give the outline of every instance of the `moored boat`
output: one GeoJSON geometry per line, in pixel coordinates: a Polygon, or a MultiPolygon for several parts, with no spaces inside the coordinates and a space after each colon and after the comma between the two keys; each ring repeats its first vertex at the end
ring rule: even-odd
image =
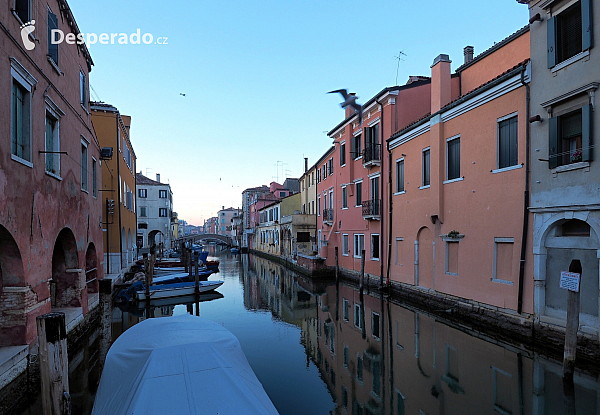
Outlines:
{"type": "MultiPolygon", "coordinates": [[[[159,284],[150,286],[150,299],[157,299],[189,295],[196,293],[196,286],[195,282],[175,282],[177,283],[159,284]]],[[[198,288],[198,293],[201,293],[214,290],[224,283],[223,281],[199,281],[198,288]]],[[[146,300],[146,292],[144,288],[135,292],[136,297],[138,301],[146,300]]]]}
{"type": "Polygon", "coordinates": [[[168,414],[249,414],[274,414],[278,413],[249,364],[236,337],[224,327],[212,321],[187,315],[144,320],[126,331],[115,341],[108,353],[91,415],[168,414]]]}

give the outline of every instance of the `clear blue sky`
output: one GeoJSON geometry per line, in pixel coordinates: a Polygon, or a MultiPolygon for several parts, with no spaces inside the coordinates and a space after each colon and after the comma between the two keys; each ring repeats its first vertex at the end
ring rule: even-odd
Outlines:
{"type": "Polygon", "coordinates": [[[329,90],[345,88],[357,93],[362,104],[385,87],[396,85],[397,67],[399,85],[404,84],[410,75],[430,75],[430,65],[439,53],[449,54],[455,68],[463,63],[463,46],[473,45],[477,55],[528,23],[527,7],[512,0],[449,1],[279,0],[225,2],[197,0],[150,1],[134,0],[68,0],[82,33],[134,33],[138,29],[155,37],[168,37],[166,45],[145,45],[95,44],[89,46],[95,65],[90,76],[92,97],[114,105],[124,114],[132,116],[131,138],[137,158],[137,169],[152,178],[160,172],[162,181],[170,183],[174,193],[174,208],[181,218],[198,225],[223,206],[241,207],[241,192],[246,188],[302,175],[305,156],[312,166],[329,147],[332,141],[324,134],[345,118],[338,95],[326,95],[329,90]],[[399,50],[405,54],[398,65],[399,50]]]}

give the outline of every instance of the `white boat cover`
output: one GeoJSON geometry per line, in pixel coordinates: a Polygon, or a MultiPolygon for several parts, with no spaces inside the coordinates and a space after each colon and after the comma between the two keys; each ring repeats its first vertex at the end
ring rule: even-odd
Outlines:
{"type": "Polygon", "coordinates": [[[178,316],[144,320],[126,331],[117,339],[109,350],[94,404],[92,415],[207,414],[233,415],[246,414],[279,414],[274,406],[250,366],[236,337],[228,330],[215,322],[186,314],[178,316]]]}

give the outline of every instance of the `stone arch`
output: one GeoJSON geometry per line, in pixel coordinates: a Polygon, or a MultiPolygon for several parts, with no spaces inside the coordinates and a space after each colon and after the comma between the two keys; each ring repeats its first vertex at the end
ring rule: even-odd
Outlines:
{"type": "Polygon", "coordinates": [[[558,213],[541,215],[537,218],[536,229],[534,233],[534,311],[538,318],[543,316],[562,320],[566,320],[566,307],[567,291],[560,288],[560,271],[567,271],[572,258],[581,260],[582,270],[580,292],[581,309],[580,320],[581,325],[597,327],[599,322],[600,307],[599,294],[599,284],[600,224],[590,217],[588,212],[560,212],[558,213]]]}
{"type": "Polygon", "coordinates": [[[3,322],[0,325],[0,347],[26,344],[26,335],[25,300],[26,291],[24,291],[25,281],[23,262],[18,245],[8,230],[0,225],[0,320],[3,322]]]}
{"type": "Polygon", "coordinates": [[[81,307],[81,287],[83,282],[81,277],[82,271],[79,267],[79,261],[76,241],[73,232],[68,228],[63,228],[57,236],[53,251],[52,260],[52,277],[50,281],[50,290],[52,307],[81,307]]]}
{"type": "Polygon", "coordinates": [[[417,243],[415,249],[415,285],[434,289],[434,242],[431,230],[427,227],[422,227],[417,234],[417,243]]]}
{"type": "Polygon", "coordinates": [[[86,264],[85,269],[87,293],[98,293],[98,263],[95,245],[92,243],[90,243],[86,252],[86,264]]]}

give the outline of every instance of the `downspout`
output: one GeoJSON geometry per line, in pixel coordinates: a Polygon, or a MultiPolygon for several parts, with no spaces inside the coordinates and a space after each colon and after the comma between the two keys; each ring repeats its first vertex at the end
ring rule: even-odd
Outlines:
{"type": "MultiPolygon", "coordinates": [[[[121,232],[122,227],[121,208],[121,183],[119,151],[117,151],[117,172],[119,180],[118,199],[118,220],[119,226],[118,230],[119,240],[119,253],[120,259],[121,269],[123,269],[123,254],[122,256],[123,248],[123,244],[121,232]]],[[[119,119],[120,115],[117,111],[116,116],[116,125],[117,129],[116,133],[117,141],[119,141],[119,119]]],[[[121,143],[117,142],[117,149],[120,149],[120,144],[121,143]]]]}
{"type": "Polygon", "coordinates": [[[521,315],[523,306],[523,298],[525,271],[525,261],[527,244],[529,213],[529,193],[530,157],[530,126],[528,122],[530,111],[530,88],[529,84],[525,82],[525,73],[527,66],[525,66],[521,72],[521,83],[526,87],[526,115],[525,119],[527,123],[526,130],[526,148],[525,171],[525,185],[524,198],[523,221],[523,225],[520,262],[518,288],[518,303],[517,312],[521,315]]]}
{"type": "Polygon", "coordinates": [[[388,154],[388,189],[389,195],[388,213],[389,217],[388,232],[388,252],[387,261],[386,284],[390,288],[390,270],[392,247],[392,226],[393,228],[392,219],[392,168],[391,170],[392,162],[392,155],[391,151],[389,147],[389,142],[387,142],[386,147],[388,154]]]}
{"type": "MultiPolygon", "coordinates": [[[[383,173],[384,167],[384,162],[383,151],[381,151],[382,154],[380,155],[381,161],[381,175],[380,173],[381,181],[381,190],[380,223],[380,242],[379,247],[380,253],[383,253],[382,245],[384,232],[384,220],[383,209],[384,187],[383,173]]],[[[380,122],[381,126],[380,130],[381,142],[382,149],[383,149],[384,135],[384,108],[382,102],[376,101],[380,106],[380,122]]],[[[383,258],[380,258],[380,288],[383,288],[384,262],[383,258]]],[[[388,239],[391,237],[388,235],[388,239]]]]}

